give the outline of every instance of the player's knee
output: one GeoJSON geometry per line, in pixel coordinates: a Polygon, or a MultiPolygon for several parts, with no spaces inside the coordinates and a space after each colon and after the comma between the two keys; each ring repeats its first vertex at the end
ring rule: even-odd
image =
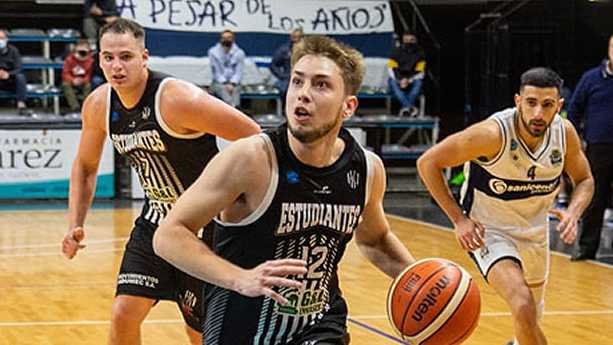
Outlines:
{"type": "Polygon", "coordinates": [[[511,309],[514,316],[517,321],[524,328],[532,328],[536,326],[538,322],[537,309],[535,304],[530,295],[526,297],[519,297],[512,301],[511,305],[511,309]]]}
{"type": "Polygon", "coordinates": [[[136,324],[140,324],[144,317],[139,316],[134,312],[134,308],[130,305],[131,303],[125,300],[120,299],[116,299],[113,305],[112,309],[111,322],[116,325],[120,326],[124,326],[136,324]]]}

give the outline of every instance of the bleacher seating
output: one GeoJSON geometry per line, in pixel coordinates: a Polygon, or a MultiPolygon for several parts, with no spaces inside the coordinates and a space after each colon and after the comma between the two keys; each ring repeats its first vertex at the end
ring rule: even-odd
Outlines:
{"type": "MultiPolygon", "coordinates": [[[[245,62],[242,84],[243,89],[241,99],[274,99],[277,104],[277,114],[281,115],[281,103],[279,91],[274,86],[275,78],[269,71],[270,57],[248,57],[245,62]]],[[[202,87],[209,87],[212,79],[208,57],[180,56],[159,57],[153,56],[149,58],[149,65],[152,69],[168,73],[178,78],[186,80],[202,87]]],[[[366,70],[363,85],[357,97],[367,99],[384,99],[388,113],[390,111],[391,98],[387,86],[387,58],[376,58],[370,57],[365,59],[366,70]]]]}
{"type": "MultiPolygon", "coordinates": [[[[11,43],[14,44],[21,42],[41,42],[41,55],[26,55],[22,56],[22,68],[25,70],[40,70],[42,75],[42,84],[38,84],[28,83],[27,98],[42,99],[46,105],[47,98],[53,98],[53,110],[55,114],[59,114],[59,97],[63,94],[55,85],[55,69],[61,69],[63,65],[63,61],[61,57],[51,57],[51,42],[72,43],[76,41],[78,37],[78,31],[71,29],[50,29],[46,32],[40,29],[24,28],[17,28],[9,31],[8,33],[11,43]]],[[[0,98],[15,98],[15,93],[4,91],[0,91],[0,98]]]]}

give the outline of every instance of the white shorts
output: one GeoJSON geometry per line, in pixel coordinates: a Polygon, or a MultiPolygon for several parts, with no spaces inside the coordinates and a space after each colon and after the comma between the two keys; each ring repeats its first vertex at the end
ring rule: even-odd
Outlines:
{"type": "Polygon", "coordinates": [[[547,281],[550,263],[549,242],[548,227],[542,227],[531,229],[503,230],[488,228],[486,226],[485,235],[485,245],[481,248],[470,253],[486,280],[491,267],[499,261],[506,258],[510,258],[515,260],[521,265],[527,284],[531,286],[543,284],[547,281]]]}

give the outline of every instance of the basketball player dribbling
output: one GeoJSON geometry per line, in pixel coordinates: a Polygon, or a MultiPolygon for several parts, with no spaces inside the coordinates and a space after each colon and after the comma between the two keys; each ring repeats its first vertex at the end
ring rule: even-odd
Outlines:
{"type": "Polygon", "coordinates": [[[589,165],[582,151],[579,138],[572,124],[558,115],[564,101],[560,96],[561,78],[552,70],[545,68],[533,68],[522,74],[519,94],[515,95],[515,107],[495,113],[491,117],[447,138],[424,153],[418,161],[418,171],[427,188],[454,225],[457,240],[463,249],[468,251],[487,281],[511,308],[516,344],[526,345],[547,344],[546,338],[539,324],[544,308],[544,288],[548,277],[549,265],[548,210],[561,221],[556,228],[564,242],[570,244],[575,241],[578,220],[590,201],[594,187],[589,165]],[[442,174],[443,169],[463,164],[466,178],[462,190],[461,208],[454,200],[442,174]],[[560,178],[563,171],[571,177],[576,185],[567,210],[551,208],[558,190],[560,178]]]}
{"type": "Polygon", "coordinates": [[[348,242],[355,235],[358,247],[371,262],[390,277],[395,277],[414,260],[406,248],[390,230],[382,205],[385,186],[385,169],[379,158],[361,147],[342,126],[343,120],[352,116],[358,105],[356,94],[364,74],[363,58],[356,50],[326,37],[313,36],[304,39],[293,48],[290,84],[286,98],[287,124],[264,134],[237,141],[214,158],[197,181],[183,194],[154,237],[154,251],[178,268],[208,282],[205,298],[207,309],[203,340],[208,345],[254,344],[331,345],[348,344],[347,307],[339,289],[337,267],[348,242]],[[211,221],[216,215],[216,248],[209,248],[195,237],[197,230],[211,221]]]}
{"type": "Polygon", "coordinates": [[[196,86],[147,69],[148,53],[144,45],[144,30],[136,22],[120,19],[100,29],[100,63],[108,83],[97,88],[83,103],[83,127],[78,153],[72,167],[69,201],[69,229],[62,243],[62,251],[67,258],[73,258],[84,245],[80,244],[85,235],[83,227],[87,211],[92,201],[98,165],[106,135],[109,135],[117,151],[128,158],[131,165],[138,173],[146,198],[141,215],[137,218],[124,254],[118,278],[116,295],[112,310],[109,344],[140,344],[140,325],[157,300],[172,300],[179,304],[187,325],[186,330],[192,344],[200,344],[202,302],[200,297],[203,283],[177,270],[154,253],[152,246],[153,233],[180,194],[198,177],[209,160],[218,152],[215,135],[231,141],[260,132],[259,126],[245,115],[207,94],[196,86]]]}

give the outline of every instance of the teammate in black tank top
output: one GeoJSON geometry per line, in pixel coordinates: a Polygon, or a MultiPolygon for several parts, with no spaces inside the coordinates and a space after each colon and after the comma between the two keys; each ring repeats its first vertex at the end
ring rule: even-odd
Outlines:
{"type": "Polygon", "coordinates": [[[207,309],[203,341],[208,345],[251,344],[348,344],[346,327],[347,307],[338,286],[337,267],[347,244],[354,235],[358,245],[369,260],[392,278],[415,260],[390,230],[383,211],[382,203],[385,186],[385,170],[379,158],[361,147],[342,126],[342,121],[352,115],[357,107],[356,93],[363,77],[363,60],[358,52],[327,37],[315,36],[306,38],[295,46],[292,59],[292,76],[286,104],[288,124],[268,133],[238,141],[216,156],[191,188],[181,196],[154,237],[154,248],[159,255],[183,270],[210,283],[205,292],[207,309]],[[217,215],[216,246],[212,249],[195,237],[199,228],[212,221],[217,215]]]}
{"type": "MultiPolygon", "coordinates": [[[[140,344],[140,323],[158,299],[173,300],[179,304],[185,320],[190,327],[185,327],[193,344],[200,344],[202,324],[202,282],[176,269],[155,254],[152,247],[152,238],[160,221],[164,218],[177,198],[195,181],[211,158],[218,152],[215,135],[231,141],[258,133],[259,126],[239,111],[210,96],[196,86],[147,69],[148,53],[144,46],[144,31],[137,23],[128,20],[121,19],[101,29],[101,66],[109,83],[99,87],[83,102],[83,129],[78,154],[74,162],[71,176],[69,206],[69,230],[62,243],[62,251],[70,259],[84,246],[80,244],[84,237],[83,223],[95,189],[95,178],[105,136],[109,135],[118,153],[127,156],[132,166],[137,172],[146,197],[142,212],[135,222],[121,265],[111,322],[110,344],[140,344]]],[[[205,237],[210,236],[213,231],[205,231],[205,237]]]]}

